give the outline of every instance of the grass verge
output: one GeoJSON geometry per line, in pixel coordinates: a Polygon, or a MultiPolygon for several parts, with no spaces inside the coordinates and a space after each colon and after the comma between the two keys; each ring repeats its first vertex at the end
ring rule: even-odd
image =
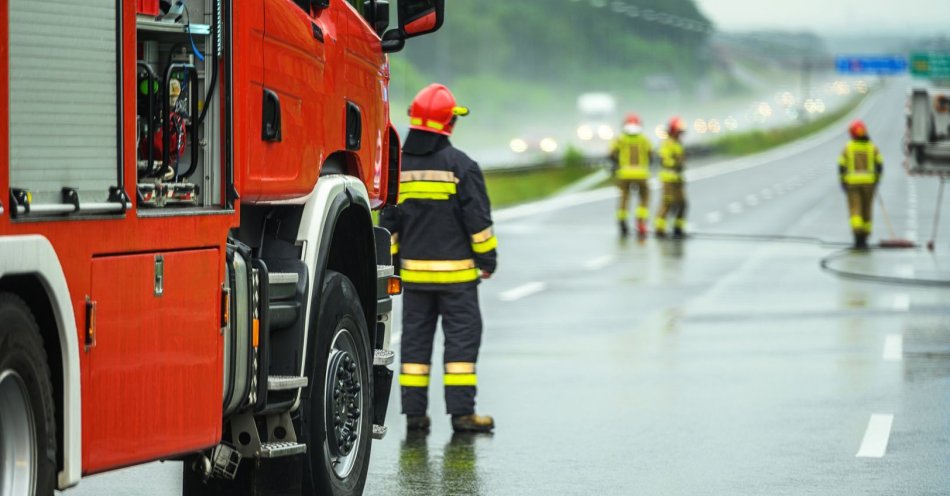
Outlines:
{"type": "Polygon", "coordinates": [[[566,154],[563,165],[535,169],[514,171],[488,171],[484,173],[487,189],[493,208],[499,208],[529,201],[549,196],[590,174],[593,170],[585,165],[583,157],[575,151],[569,150],[566,154]]]}
{"type": "Polygon", "coordinates": [[[728,135],[712,142],[711,147],[714,154],[733,156],[747,155],[760,152],[801,139],[824,129],[837,122],[855,109],[864,100],[865,94],[854,98],[839,109],[816,119],[805,123],[765,130],[759,130],[728,135]]]}

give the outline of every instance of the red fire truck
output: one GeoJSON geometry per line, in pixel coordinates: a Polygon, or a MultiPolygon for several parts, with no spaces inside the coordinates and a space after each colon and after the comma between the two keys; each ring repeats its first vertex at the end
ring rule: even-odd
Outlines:
{"type": "Polygon", "coordinates": [[[389,119],[387,53],[401,49],[407,38],[433,32],[443,24],[444,0],[397,0],[398,27],[390,29],[390,6],[386,0],[97,0],[72,1],[0,0],[0,201],[0,496],[45,495],[76,485],[82,476],[156,460],[183,460],[185,494],[359,494],[365,482],[372,438],[382,437],[392,377],[389,345],[390,295],[400,292],[389,255],[390,234],[373,226],[371,211],[396,200],[399,176],[399,139],[389,119]]]}

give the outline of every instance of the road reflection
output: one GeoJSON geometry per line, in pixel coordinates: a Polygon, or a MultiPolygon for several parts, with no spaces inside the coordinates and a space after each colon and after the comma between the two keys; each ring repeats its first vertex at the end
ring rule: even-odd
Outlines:
{"type": "Polygon", "coordinates": [[[476,441],[480,438],[489,439],[491,435],[479,434],[454,434],[449,442],[443,448],[441,456],[430,454],[427,434],[409,433],[402,443],[399,458],[398,495],[478,495],[484,493],[477,469],[476,441]]]}

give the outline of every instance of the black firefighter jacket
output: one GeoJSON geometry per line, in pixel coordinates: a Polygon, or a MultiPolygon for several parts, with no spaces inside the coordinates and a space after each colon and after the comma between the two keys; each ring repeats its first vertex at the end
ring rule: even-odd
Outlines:
{"type": "Polygon", "coordinates": [[[403,152],[398,206],[385,208],[381,213],[380,225],[392,233],[392,251],[395,263],[401,267],[400,273],[406,288],[435,290],[448,289],[478,284],[481,270],[492,274],[496,268],[496,253],[497,241],[493,233],[490,206],[482,173],[478,165],[464,153],[453,147],[446,137],[413,129],[407,137],[403,152]]]}

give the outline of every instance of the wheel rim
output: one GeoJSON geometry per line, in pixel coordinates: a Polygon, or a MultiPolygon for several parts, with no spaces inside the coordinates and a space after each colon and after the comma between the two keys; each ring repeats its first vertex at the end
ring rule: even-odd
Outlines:
{"type": "Polygon", "coordinates": [[[324,402],[326,409],[324,413],[326,437],[323,448],[336,476],[341,479],[348,477],[352,471],[359,455],[363,433],[363,418],[364,410],[361,373],[364,364],[353,337],[348,329],[340,329],[332,341],[327,367],[324,402]]]}
{"type": "Polygon", "coordinates": [[[31,404],[25,383],[17,373],[11,370],[0,371],[0,495],[7,496],[33,494],[37,470],[36,451],[36,432],[31,404]]]}

